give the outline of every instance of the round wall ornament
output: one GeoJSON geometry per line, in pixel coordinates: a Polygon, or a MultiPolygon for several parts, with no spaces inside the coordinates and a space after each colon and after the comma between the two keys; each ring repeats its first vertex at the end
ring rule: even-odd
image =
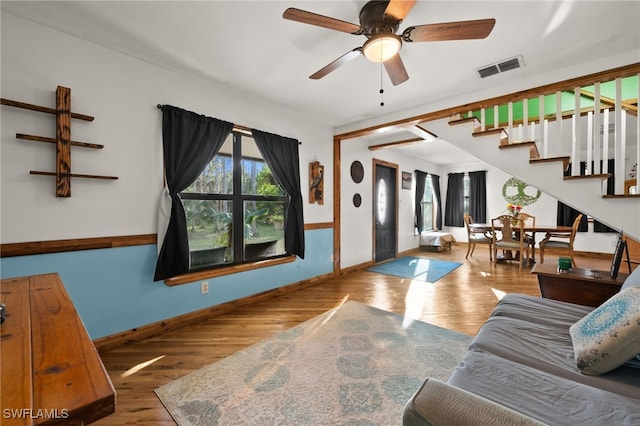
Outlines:
{"type": "Polygon", "coordinates": [[[353,197],[353,203],[356,208],[359,207],[360,207],[362,201],[361,196],[359,193],[355,193],[353,197]]]}
{"type": "Polygon", "coordinates": [[[353,161],[350,168],[350,172],[352,180],[356,183],[358,183],[362,182],[364,175],[364,170],[363,166],[361,162],[356,160],[357,161],[353,161]]]}
{"type": "Polygon", "coordinates": [[[505,182],[502,189],[502,194],[505,200],[510,203],[525,206],[531,205],[537,201],[541,195],[542,192],[538,189],[514,177],[512,177],[505,182]]]}

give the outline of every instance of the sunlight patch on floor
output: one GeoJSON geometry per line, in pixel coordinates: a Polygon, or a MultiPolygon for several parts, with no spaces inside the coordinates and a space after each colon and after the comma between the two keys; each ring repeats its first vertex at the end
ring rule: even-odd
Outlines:
{"type": "Polygon", "coordinates": [[[405,311],[402,325],[403,329],[407,329],[415,320],[415,318],[420,318],[425,304],[428,289],[424,282],[412,281],[407,292],[405,299],[405,311]]]}
{"type": "Polygon", "coordinates": [[[498,301],[502,299],[506,294],[506,292],[492,288],[492,291],[496,297],[498,301]]]}
{"type": "Polygon", "coordinates": [[[148,361],[141,363],[133,367],[121,374],[121,377],[127,377],[132,375],[143,369],[148,366],[165,357],[165,355],[164,355],[157,357],[148,361]]]}

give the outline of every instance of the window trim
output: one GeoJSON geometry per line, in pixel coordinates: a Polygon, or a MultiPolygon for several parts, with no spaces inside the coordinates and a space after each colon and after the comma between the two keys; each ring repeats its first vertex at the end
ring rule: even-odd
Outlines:
{"type": "Polygon", "coordinates": [[[427,173],[425,180],[425,193],[421,201],[422,206],[423,222],[425,219],[424,215],[425,209],[425,204],[428,204],[424,200],[426,193],[427,187],[430,187],[432,201],[429,203],[432,205],[431,218],[431,227],[428,229],[423,229],[423,232],[435,231],[436,227],[435,225],[437,212],[436,211],[437,205],[437,201],[433,189],[433,184],[431,178],[431,174],[427,173]]]}
{"type": "MultiPolygon", "coordinates": [[[[184,191],[178,194],[182,200],[202,200],[207,201],[216,200],[231,201],[233,210],[233,217],[243,217],[238,228],[244,228],[244,205],[246,201],[264,201],[289,202],[289,198],[286,194],[280,195],[272,195],[244,194],[242,188],[242,160],[261,161],[268,166],[264,159],[242,154],[243,137],[253,139],[253,135],[234,130],[230,134],[232,141],[232,154],[217,154],[231,158],[233,165],[233,190],[231,194],[221,193],[200,193],[184,191]]],[[[254,269],[251,265],[265,261],[277,260],[291,256],[296,256],[285,253],[259,259],[245,259],[245,250],[244,232],[239,232],[234,228],[232,246],[234,262],[203,266],[203,267],[191,270],[182,275],[165,280],[166,284],[176,278],[186,277],[187,281],[179,280],[178,284],[190,282],[192,275],[203,278],[209,278],[241,271],[254,269]],[[249,265],[249,268],[234,268],[249,265]]],[[[236,226],[236,221],[234,220],[234,227],[236,226]]],[[[278,265],[280,262],[273,263],[278,265]]]]}
{"type": "Polygon", "coordinates": [[[214,267],[209,269],[201,270],[190,272],[163,280],[167,286],[172,286],[190,283],[205,279],[213,278],[272,266],[294,262],[298,256],[288,254],[277,257],[251,262],[214,267]]]}

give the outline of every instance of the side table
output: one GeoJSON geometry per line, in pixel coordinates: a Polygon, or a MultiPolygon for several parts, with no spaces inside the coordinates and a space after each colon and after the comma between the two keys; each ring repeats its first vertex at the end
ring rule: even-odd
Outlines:
{"type": "Polygon", "coordinates": [[[537,275],[540,290],[542,297],[588,306],[597,307],[619,291],[628,274],[619,273],[615,280],[611,279],[608,271],[596,270],[585,268],[577,268],[564,272],[559,272],[556,264],[535,264],[530,273],[537,275]]]}

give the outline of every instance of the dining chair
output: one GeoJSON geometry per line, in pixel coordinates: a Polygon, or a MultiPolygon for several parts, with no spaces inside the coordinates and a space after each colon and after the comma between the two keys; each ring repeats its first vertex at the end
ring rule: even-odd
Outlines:
{"type": "MultiPolygon", "coordinates": [[[[520,212],[518,215],[518,219],[524,222],[524,227],[535,227],[536,223],[536,217],[532,215],[525,212],[520,212]]],[[[533,250],[535,250],[535,238],[533,233],[525,233],[525,241],[529,246],[533,258],[533,250]]]]}
{"type": "Polygon", "coordinates": [[[473,222],[472,216],[465,212],[464,216],[465,228],[466,226],[468,237],[468,249],[465,258],[472,256],[475,249],[476,244],[484,244],[488,245],[490,257],[490,261],[493,261],[492,250],[493,237],[486,231],[475,230],[470,226],[473,222]]]}
{"type": "Polygon", "coordinates": [[[572,226],[571,231],[567,232],[547,232],[545,238],[539,243],[541,264],[544,263],[544,257],[545,249],[551,248],[555,250],[559,250],[568,254],[571,259],[573,267],[577,267],[574,256],[574,242],[583,214],[579,214],[572,226]]]}
{"type": "Polygon", "coordinates": [[[524,225],[524,221],[517,221],[517,224],[512,223],[513,219],[512,215],[502,215],[492,219],[491,223],[493,240],[492,244],[493,252],[493,263],[496,264],[498,259],[497,250],[500,249],[507,251],[516,251],[520,253],[514,258],[511,259],[519,261],[519,270],[522,271],[525,260],[529,258],[529,254],[528,245],[525,240],[524,225]]]}

